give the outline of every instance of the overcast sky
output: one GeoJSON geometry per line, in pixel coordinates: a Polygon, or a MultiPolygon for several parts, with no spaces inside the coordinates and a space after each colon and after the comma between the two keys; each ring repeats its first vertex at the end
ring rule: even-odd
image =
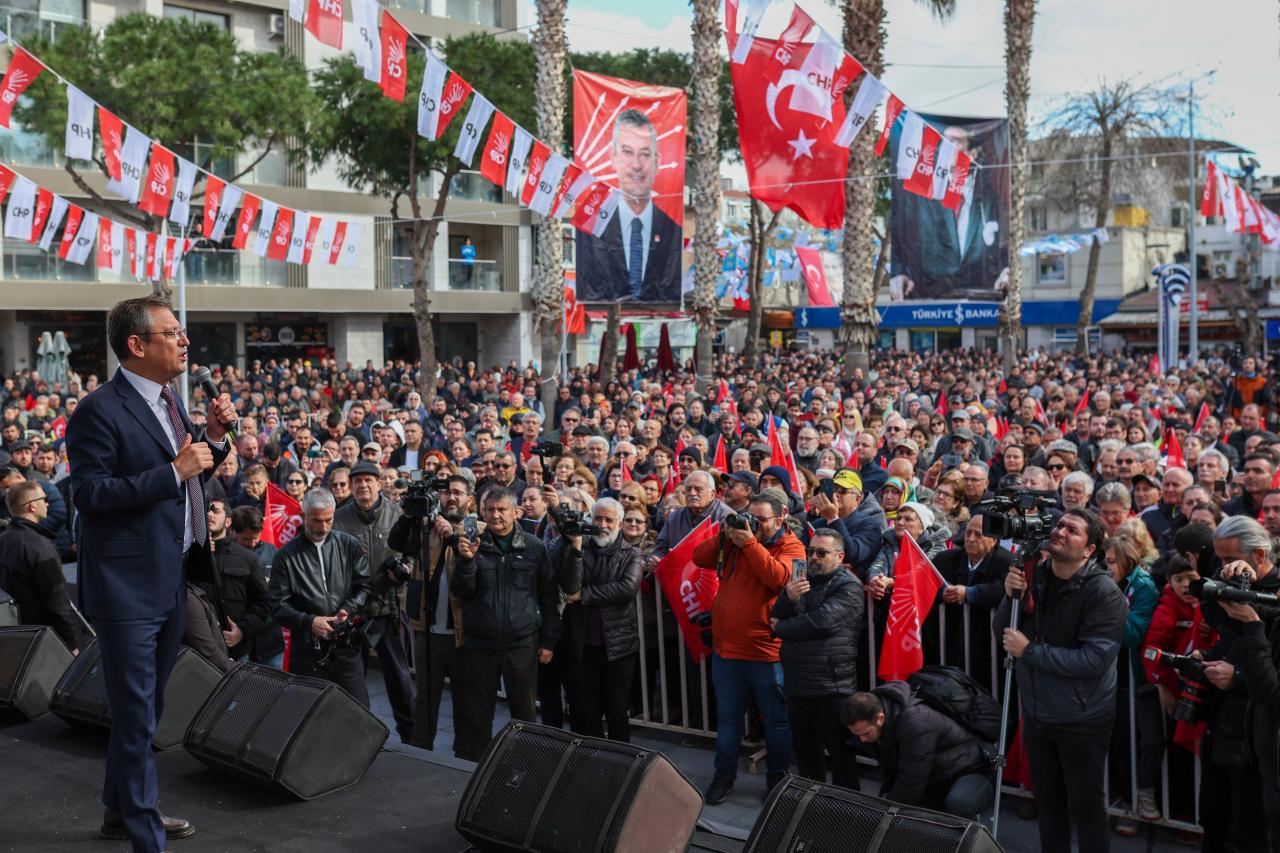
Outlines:
{"type": "MultiPolygon", "coordinates": [[[[1033,123],[1067,94],[1092,89],[1100,79],[1137,78],[1148,82],[1181,83],[1215,71],[1195,84],[1205,113],[1197,116],[1197,135],[1218,137],[1255,151],[1266,172],[1280,171],[1280,16],[1275,0],[1160,0],[1073,0],[1069,2],[1041,2],[1035,24],[1031,79],[1033,123]]],[[[959,0],[957,14],[946,23],[935,21],[921,4],[907,0],[886,0],[888,15],[885,82],[912,109],[958,115],[1003,116],[1003,3],[993,0],[959,0]]],[[[689,0],[568,0],[570,49],[623,51],[638,47],[659,47],[690,51],[689,0]]],[[[833,6],[819,0],[801,0],[801,6],[838,39],[840,31],[839,13],[833,6]]],[[[785,26],[792,0],[776,0],[759,32],[772,38],[785,26]]]]}

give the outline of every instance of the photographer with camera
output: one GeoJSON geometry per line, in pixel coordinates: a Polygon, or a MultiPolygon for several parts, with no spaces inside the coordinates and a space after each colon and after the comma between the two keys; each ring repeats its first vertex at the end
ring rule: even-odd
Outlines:
{"type": "Polygon", "coordinates": [[[455,732],[462,734],[463,746],[455,750],[459,757],[478,762],[492,738],[492,724],[499,680],[503,683],[512,719],[534,722],[538,662],[550,663],[560,634],[559,581],[544,544],[516,525],[517,497],[503,486],[492,486],[483,494],[481,508],[486,529],[474,537],[461,535],[457,542],[458,559],[450,585],[451,592],[461,601],[464,630],[462,659],[467,675],[460,696],[455,696],[455,732]]]}
{"type": "Polygon", "coordinates": [[[994,627],[1003,637],[1003,649],[1013,657],[1023,717],[1022,735],[1036,792],[1041,849],[1053,853],[1070,852],[1073,818],[1077,826],[1080,853],[1110,849],[1104,788],[1107,751],[1116,708],[1116,662],[1124,634],[1127,604],[1103,562],[1102,547],[1107,533],[1097,516],[1086,510],[1067,510],[1050,530],[1043,557],[1027,577],[1022,567],[1011,566],[1005,580],[1006,597],[997,610],[994,627]],[[1024,615],[1016,631],[1010,625],[1024,592],[1028,592],[1024,615]]]}
{"type": "Polygon", "coordinates": [[[371,581],[371,591],[365,614],[370,636],[376,637],[374,648],[379,660],[398,735],[405,744],[412,742],[414,686],[402,622],[400,599],[404,581],[388,563],[396,561],[388,544],[389,534],[402,514],[400,505],[381,494],[381,470],[373,463],[359,462],[350,470],[352,500],[337,508],[334,517],[334,529],[355,537],[360,543],[375,573],[371,581]]]}
{"type": "Polygon", "coordinates": [[[792,576],[792,562],[805,560],[805,545],[786,528],[787,495],[779,489],[767,488],[754,497],[746,513],[725,517],[719,536],[702,541],[693,551],[693,564],[716,572],[721,582],[712,607],[712,680],[717,702],[717,730],[714,778],[706,794],[707,804],[721,804],[732,790],[736,777],[748,697],[753,697],[763,719],[767,749],[767,786],[770,791],[784,776],[790,763],[791,737],[785,703],[779,639],[773,634],[769,613],[777,597],[792,576]]]}
{"type": "Polygon", "coordinates": [[[562,552],[562,578],[573,579],[568,585],[580,587],[566,598],[568,604],[563,615],[570,659],[569,672],[573,685],[570,713],[572,731],[592,737],[606,737],[601,717],[607,722],[609,740],[630,742],[629,706],[630,692],[639,654],[639,633],[636,596],[642,578],[642,554],[620,536],[623,509],[617,500],[602,497],[593,505],[590,525],[567,517],[556,508],[556,522],[567,546],[562,552]]]}
{"type": "Polygon", "coordinates": [[[302,497],[303,535],[296,536],[276,554],[268,587],[275,621],[292,631],[291,672],[323,678],[338,684],[366,707],[370,706],[362,660],[363,646],[350,635],[348,622],[363,610],[371,589],[370,563],[358,539],[333,529],[335,502],[332,494],[322,489],[312,489],[302,497]],[[346,637],[330,649],[324,643],[338,630],[346,637]]]}
{"type": "MultiPolygon", "coordinates": [[[[1280,841],[1280,762],[1276,751],[1280,742],[1280,658],[1276,594],[1280,589],[1272,558],[1272,542],[1266,531],[1255,519],[1233,515],[1223,520],[1215,531],[1214,550],[1222,565],[1217,576],[1224,586],[1216,587],[1211,583],[1196,584],[1208,617],[1217,609],[1231,618],[1229,622],[1215,621],[1224,638],[1213,650],[1214,655],[1227,646],[1228,659],[1206,661],[1205,675],[1217,688],[1238,695],[1243,690],[1249,699],[1243,715],[1244,744],[1253,750],[1246,767],[1235,768],[1228,789],[1233,797],[1244,796],[1241,786],[1252,783],[1251,804],[1255,806],[1252,814],[1243,814],[1235,805],[1230,806],[1234,819],[1232,838],[1241,849],[1275,849],[1280,841]],[[1270,848],[1263,843],[1269,833],[1270,848]]],[[[1211,779],[1202,778],[1202,810],[1211,779]]],[[[1206,840],[1219,827],[1206,823],[1206,840]]]]}

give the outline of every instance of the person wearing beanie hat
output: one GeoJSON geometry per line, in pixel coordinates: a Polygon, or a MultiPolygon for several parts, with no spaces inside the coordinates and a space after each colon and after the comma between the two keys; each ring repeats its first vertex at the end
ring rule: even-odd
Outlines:
{"type": "Polygon", "coordinates": [[[688,475],[702,466],[703,458],[701,451],[698,447],[690,445],[682,449],[679,453],[677,459],[677,466],[682,480],[686,479],[688,475]]]}

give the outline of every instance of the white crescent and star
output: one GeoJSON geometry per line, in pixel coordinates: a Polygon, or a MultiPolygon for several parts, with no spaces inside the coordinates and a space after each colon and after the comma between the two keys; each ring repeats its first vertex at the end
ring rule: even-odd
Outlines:
{"type": "Polygon", "coordinates": [[[812,159],[812,148],[817,138],[807,138],[803,129],[799,129],[797,138],[793,140],[788,140],[788,144],[793,150],[792,157],[793,161],[797,160],[801,157],[807,157],[812,159]]]}

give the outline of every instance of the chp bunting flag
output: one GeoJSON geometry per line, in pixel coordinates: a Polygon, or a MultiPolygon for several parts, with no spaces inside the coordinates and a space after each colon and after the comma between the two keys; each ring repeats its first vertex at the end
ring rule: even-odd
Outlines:
{"type": "Polygon", "coordinates": [[[419,92],[417,129],[418,135],[435,141],[439,134],[440,105],[448,68],[433,52],[427,51],[423,79],[419,92]]]}
{"type": "Polygon", "coordinates": [[[249,235],[254,232],[254,223],[262,204],[262,199],[252,194],[246,194],[241,209],[232,246],[235,249],[241,250],[245,249],[249,235]]]}
{"type": "Polygon", "coordinates": [[[53,194],[48,189],[40,187],[37,191],[32,215],[31,234],[27,242],[36,242],[43,238],[45,224],[53,204],[53,194]]]}
{"type": "Polygon", "coordinates": [[[288,248],[286,259],[288,263],[299,264],[303,262],[307,233],[310,223],[310,217],[300,214],[295,214],[293,224],[292,232],[289,238],[288,248]]]}
{"type": "Polygon", "coordinates": [[[15,49],[0,85],[0,126],[9,128],[11,112],[19,97],[44,70],[44,64],[20,47],[15,49]]]}
{"type": "Polygon", "coordinates": [[[0,204],[5,199],[16,177],[16,173],[4,166],[0,164],[0,204]]]}
{"type": "Polygon", "coordinates": [[[244,193],[239,187],[233,184],[226,184],[222,191],[214,224],[211,240],[215,242],[222,242],[232,215],[239,206],[244,193]]]}
{"type": "Polygon", "coordinates": [[[336,230],[337,221],[331,217],[322,217],[315,238],[314,247],[310,247],[306,256],[306,263],[321,261],[328,263],[331,256],[334,235],[336,230]]]}
{"type": "Polygon", "coordinates": [[[285,261],[289,251],[295,215],[295,211],[289,208],[281,207],[276,216],[274,225],[271,231],[269,243],[267,250],[267,257],[272,260],[285,261]]]}
{"type": "Polygon", "coordinates": [[[535,140],[528,162],[527,175],[520,196],[521,203],[527,207],[538,188],[543,170],[546,166],[551,153],[549,148],[539,140],[535,140]]]}
{"type": "Polygon", "coordinates": [[[930,197],[935,200],[940,200],[944,199],[949,186],[950,174],[960,153],[959,148],[951,141],[944,137],[940,137],[934,161],[930,192],[930,197]]]}
{"type": "Polygon", "coordinates": [[[499,110],[495,115],[481,158],[480,171],[481,175],[494,184],[500,187],[504,185],[507,173],[508,153],[515,130],[514,122],[499,110]]]}
{"type": "Polygon", "coordinates": [[[697,545],[719,535],[721,524],[708,516],[662,558],[654,570],[664,596],[670,603],[689,652],[695,662],[700,662],[710,655],[711,649],[704,641],[701,627],[693,622],[693,618],[710,611],[719,586],[719,579],[715,571],[698,567],[693,562],[693,552],[697,545]]]}
{"type": "Polygon", "coordinates": [[[868,72],[863,77],[858,89],[834,140],[836,145],[847,148],[851,146],[854,139],[869,120],[872,114],[878,107],[887,89],[879,80],[868,72]]]}
{"type": "Polygon", "coordinates": [[[566,169],[569,163],[567,159],[557,152],[551,152],[546,165],[541,171],[537,186],[528,203],[528,207],[533,211],[544,216],[549,215],[551,206],[566,169]]]}
{"type": "Polygon", "coordinates": [[[34,212],[36,203],[37,189],[35,184],[23,176],[17,176],[13,184],[5,214],[4,237],[23,240],[30,242],[32,238],[34,212]]]}
{"type": "Polygon", "coordinates": [[[305,25],[316,39],[339,50],[342,48],[343,18],[343,0],[309,0],[305,25]]]}
{"type": "Polygon", "coordinates": [[[408,31],[388,12],[384,10],[382,15],[381,36],[381,71],[379,83],[385,96],[398,101],[404,101],[406,86],[408,31]]]}
{"type": "MultiPolygon", "coordinates": [[[[805,55],[798,73],[791,78],[793,86],[788,106],[791,111],[816,116],[828,122],[833,121],[832,108],[836,92],[843,93],[849,82],[861,72],[861,68],[825,30],[819,29],[817,38],[805,55]],[[838,73],[848,74],[842,85],[836,78],[838,73]]],[[[784,71],[779,83],[786,81],[788,71],[784,71]]]]}
{"type": "Polygon", "coordinates": [[[894,583],[877,673],[883,680],[904,680],[923,666],[924,660],[921,626],[945,582],[915,541],[908,535],[901,538],[901,548],[894,566],[894,583]]]}
{"type": "Polygon", "coordinates": [[[173,191],[173,201],[169,214],[169,221],[184,229],[188,226],[190,215],[190,202],[195,180],[197,175],[197,170],[194,163],[181,157],[176,157],[177,165],[177,175],[176,184],[173,191]]]}
{"type": "Polygon", "coordinates": [[[449,76],[444,85],[439,104],[439,116],[436,139],[442,137],[452,120],[458,113],[461,105],[473,91],[472,85],[454,72],[450,71],[449,76]]]}
{"type": "Polygon", "coordinates": [[[262,540],[267,542],[278,548],[282,547],[294,538],[302,528],[302,515],[299,503],[273,483],[268,483],[265,499],[263,518],[262,540]]]}
{"type": "Polygon", "coordinates": [[[93,159],[94,119],[95,102],[77,88],[69,84],[65,87],[67,92],[68,111],[64,146],[66,158],[89,161],[93,159]]]}
{"type": "MultiPolygon", "coordinates": [[[[69,205],[67,201],[61,197],[54,195],[50,192],[49,196],[50,202],[42,221],[44,227],[40,229],[41,235],[39,247],[46,252],[50,250],[55,233],[61,224],[69,205]]],[[[37,208],[37,215],[39,218],[41,211],[41,205],[38,199],[37,208]]],[[[42,190],[42,194],[48,191],[42,190]]]]}
{"type": "Polygon", "coordinates": [[[313,251],[323,221],[322,217],[312,216],[309,221],[306,232],[302,260],[302,264],[311,264],[313,257],[313,251]]]}
{"type": "Polygon", "coordinates": [[[481,94],[477,93],[471,102],[454,150],[454,157],[471,167],[481,134],[495,110],[494,105],[481,94]]]}
{"type": "Polygon", "coordinates": [[[125,235],[125,251],[128,261],[128,273],[140,281],[142,277],[139,271],[139,261],[138,232],[132,228],[127,228],[124,233],[125,235]]]}
{"type": "Polygon", "coordinates": [[[222,194],[226,185],[224,181],[210,174],[206,179],[204,213],[202,231],[203,236],[208,239],[214,239],[212,235],[216,226],[221,204],[222,194]]]}
{"type": "MultiPolygon", "coordinates": [[[[814,23],[811,17],[796,4],[792,9],[791,18],[786,29],[780,35],[776,49],[772,53],[766,72],[770,82],[776,83],[782,73],[790,64],[795,52],[813,28],[814,23]]],[[[745,48],[740,34],[737,47],[745,59],[752,39],[747,41],[745,48]]]]}
{"type": "Polygon", "coordinates": [[[796,246],[794,250],[800,263],[804,279],[806,283],[809,305],[813,307],[833,307],[834,303],[826,279],[820,252],[814,248],[796,246]]]}
{"type": "Polygon", "coordinates": [[[756,33],[769,4],[770,0],[747,0],[742,29],[737,36],[737,42],[732,51],[732,63],[741,64],[746,60],[756,33]]]}
{"type": "Polygon", "coordinates": [[[364,79],[370,82],[379,83],[381,79],[382,60],[381,45],[378,23],[381,7],[377,0],[352,0],[353,21],[357,37],[355,48],[355,62],[364,71],[364,79]]]}
{"type": "Polygon", "coordinates": [[[330,252],[327,260],[330,265],[336,265],[342,257],[342,252],[348,227],[348,223],[344,221],[338,221],[335,225],[334,231],[330,246],[330,252]]]}
{"type": "Polygon", "coordinates": [[[130,125],[125,125],[124,142],[120,149],[119,158],[120,178],[108,180],[105,188],[134,204],[139,201],[144,164],[152,141],[145,135],[130,125]]]}
{"type": "Polygon", "coordinates": [[[895,95],[890,93],[887,103],[884,125],[874,149],[876,156],[882,156],[891,136],[892,129],[898,120],[904,108],[903,102],[895,95]]]}
{"type": "Polygon", "coordinates": [[[534,140],[531,134],[521,127],[516,126],[514,139],[508,161],[505,190],[510,194],[517,197],[521,194],[529,154],[534,140]]]}
{"type": "Polygon", "coordinates": [[[97,268],[107,270],[118,275],[122,270],[122,263],[124,236],[124,228],[122,224],[104,220],[103,227],[99,227],[98,238],[98,248],[96,262],[97,268]]]}
{"type": "Polygon", "coordinates": [[[147,180],[138,206],[146,212],[159,217],[167,216],[172,200],[172,192],[176,176],[174,154],[153,140],[151,147],[150,165],[147,180]]]}
{"type": "Polygon", "coordinates": [[[265,256],[270,246],[274,230],[275,221],[279,208],[277,204],[264,199],[262,203],[261,215],[257,228],[254,251],[259,256],[265,256]]]}
{"type": "Polygon", "coordinates": [[[941,201],[942,207],[958,212],[965,200],[972,193],[972,184],[967,180],[972,169],[972,161],[968,154],[962,151],[957,151],[954,162],[947,175],[946,188],[941,201]]]}
{"type": "Polygon", "coordinates": [[[1201,215],[1208,217],[1217,215],[1220,202],[1217,192],[1217,183],[1216,166],[1213,160],[1207,160],[1207,176],[1205,185],[1202,191],[1200,207],[1201,215]]]}
{"type": "Polygon", "coordinates": [[[355,266],[358,258],[358,244],[361,227],[359,223],[353,222],[349,223],[343,223],[346,227],[340,249],[340,253],[336,265],[348,268],[355,266]]]}
{"type": "Polygon", "coordinates": [[[897,179],[904,182],[911,181],[924,150],[926,125],[920,115],[912,111],[907,111],[904,116],[896,153],[897,154],[895,167],[897,179]]]}
{"type": "Polygon", "coordinates": [[[103,107],[99,106],[98,113],[101,130],[103,155],[109,178],[118,182],[122,177],[121,165],[124,131],[124,126],[122,121],[103,107]]]}
{"type": "Polygon", "coordinates": [[[582,191],[594,181],[594,177],[580,168],[575,164],[568,164],[560,192],[552,209],[552,216],[556,218],[563,218],[569,207],[573,205],[582,191]]]}

